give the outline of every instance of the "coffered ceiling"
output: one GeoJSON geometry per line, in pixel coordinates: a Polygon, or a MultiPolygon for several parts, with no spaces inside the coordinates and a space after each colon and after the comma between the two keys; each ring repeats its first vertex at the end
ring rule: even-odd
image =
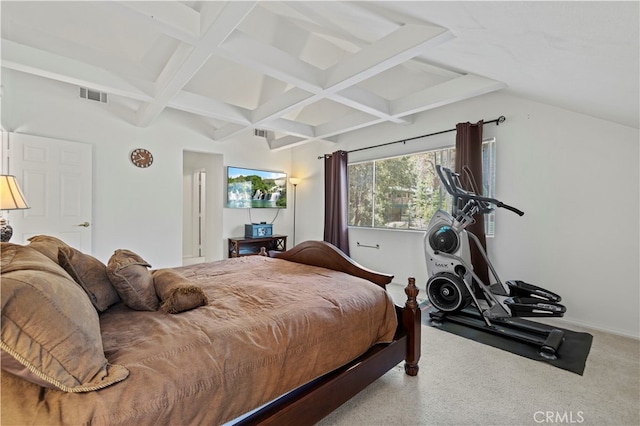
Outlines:
{"type": "Polygon", "coordinates": [[[108,106],[122,118],[139,127],[149,126],[168,108],[194,114],[207,123],[213,141],[223,141],[242,134],[254,134],[255,129],[266,130],[266,141],[272,149],[283,149],[316,140],[338,141],[341,134],[383,122],[410,124],[415,114],[498,90],[638,128],[638,2],[626,2],[611,8],[611,2],[423,2],[215,1],[60,2],[2,1],[2,67],[46,77],[56,84],[72,85],[106,93],[108,106]]]}

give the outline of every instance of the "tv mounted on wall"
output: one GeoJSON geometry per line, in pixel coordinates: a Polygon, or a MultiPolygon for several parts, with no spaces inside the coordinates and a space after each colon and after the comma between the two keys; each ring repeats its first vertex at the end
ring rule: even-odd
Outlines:
{"type": "Polygon", "coordinates": [[[287,184],[287,174],[283,172],[268,171],[264,170],[233,167],[229,166],[227,169],[227,208],[287,208],[287,196],[286,192],[287,184]]]}

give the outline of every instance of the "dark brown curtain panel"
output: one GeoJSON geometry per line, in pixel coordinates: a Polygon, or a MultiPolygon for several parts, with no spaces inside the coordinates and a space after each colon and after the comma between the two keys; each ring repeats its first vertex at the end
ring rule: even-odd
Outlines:
{"type": "MultiPolygon", "coordinates": [[[[466,181],[463,171],[464,165],[469,168],[481,192],[483,179],[482,172],[482,151],[483,129],[483,120],[473,124],[468,122],[464,123],[458,123],[456,126],[455,171],[460,174],[462,184],[468,190],[472,189],[470,182],[466,181]]],[[[471,255],[474,271],[483,282],[490,285],[488,267],[481,253],[477,248],[475,244],[471,242],[471,255]]],[[[476,214],[475,219],[475,223],[468,227],[467,231],[472,233],[477,236],[486,252],[486,238],[484,228],[484,214],[476,214]]]]}
{"type": "Polygon", "coordinates": [[[348,255],[349,251],[348,230],[347,226],[348,222],[348,171],[347,167],[348,155],[346,151],[337,151],[329,156],[325,156],[325,216],[324,241],[331,243],[348,255]]]}

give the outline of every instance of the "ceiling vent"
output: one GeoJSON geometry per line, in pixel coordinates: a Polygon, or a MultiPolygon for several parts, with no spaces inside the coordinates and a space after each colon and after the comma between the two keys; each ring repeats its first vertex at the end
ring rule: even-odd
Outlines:
{"type": "Polygon", "coordinates": [[[81,87],[80,90],[80,96],[81,98],[95,101],[105,103],[107,103],[107,93],[102,92],[86,88],[81,87]]]}
{"type": "Polygon", "coordinates": [[[254,135],[260,137],[266,138],[267,136],[267,130],[261,129],[254,129],[254,135]]]}

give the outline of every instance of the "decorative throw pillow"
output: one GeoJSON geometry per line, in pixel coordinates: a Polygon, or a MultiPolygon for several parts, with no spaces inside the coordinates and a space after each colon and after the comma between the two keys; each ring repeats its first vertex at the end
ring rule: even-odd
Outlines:
{"type": "Polygon", "coordinates": [[[160,269],[152,272],[155,290],[161,301],[160,308],[163,312],[174,314],[199,307],[208,303],[208,298],[199,286],[194,285],[177,271],[170,269],[160,269]]]}
{"type": "Polygon", "coordinates": [[[159,301],[154,288],[152,275],[148,268],[152,266],[134,252],[124,249],[120,249],[115,251],[109,260],[107,266],[107,274],[110,280],[124,304],[130,308],[136,310],[141,310],[154,311],[158,309],[159,301]]]}
{"type": "Polygon", "coordinates": [[[2,352],[2,370],[42,386],[69,392],[85,392],[100,389],[125,379],[129,373],[125,367],[109,364],[104,354],[98,314],[84,291],[60,266],[38,251],[28,246],[1,243],[2,275],[1,298],[2,302],[0,344],[2,352]]]}
{"type": "Polygon", "coordinates": [[[58,248],[58,262],[69,274],[87,293],[92,303],[99,312],[104,312],[107,308],[120,300],[120,299],[107,274],[107,269],[105,265],[97,259],[89,255],[85,254],[74,248],[66,246],[58,248]]]}
{"type": "Polygon", "coordinates": [[[29,243],[30,242],[28,246],[37,250],[58,264],[58,249],[62,247],[70,247],[66,243],[59,239],[58,238],[46,235],[37,235],[28,239],[29,243]]]}

